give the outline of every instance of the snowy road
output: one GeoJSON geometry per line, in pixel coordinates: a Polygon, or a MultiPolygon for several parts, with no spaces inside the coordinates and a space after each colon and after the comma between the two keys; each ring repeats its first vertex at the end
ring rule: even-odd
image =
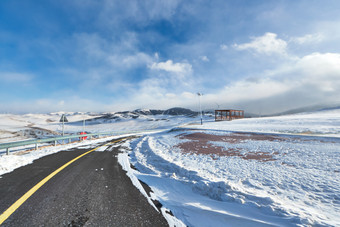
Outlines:
{"type": "MultiPolygon", "coordinates": [[[[88,154],[75,161],[53,177],[24,202],[3,224],[3,226],[124,226],[168,226],[167,222],[161,214],[157,212],[155,208],[151,206],[147,200],[132,183],[118,163],[117,158],[119,151],[119,144],[112,143],[88,154]]],[[[0,215],[30,189],[51,173],[69,161],[90,150],[104,144],[94,144],[63,151],[37,160],[32,164],[19,168],[12,172],[4,175],[0,179],[0,215]]]]}

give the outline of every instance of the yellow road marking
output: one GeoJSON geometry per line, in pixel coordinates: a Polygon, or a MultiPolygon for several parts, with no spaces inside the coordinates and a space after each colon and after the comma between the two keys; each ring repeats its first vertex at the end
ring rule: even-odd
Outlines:
{"type": "Polygon", "coordinates": [[[54,176],[72,163],[79,159],[80,158],[92,152],[101,147],[116,143],[124,139],[125,138],[112,142],[108,143],[86,152],[84,154],[80,155],[72,160],[68,162],[53,172],[42,180],[27,192],[19,199],[13,204],[3,213],[0,216],[0,225],[13,213],[33,194],[49,180],[54,176]]]}

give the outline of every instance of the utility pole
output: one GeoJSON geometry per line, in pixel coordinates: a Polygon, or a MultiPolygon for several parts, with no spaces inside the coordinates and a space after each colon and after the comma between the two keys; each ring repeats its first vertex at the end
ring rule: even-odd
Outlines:
{"type": "Polygon", "coordinates": [[[202,95],[203,97],[203,94],[199,92],[197,94],[199,97],[199,104],[200,112],[200,116],[201,120],[200,118],[201,122],[201,125],[203,125],[202,114],[201,103],[200,99],[202,95]]]}
{"type": "Polygon", "coordinates": [[[64,136],[64,114],[62,117],[62,136],[64,136]]]}
{"type": "MultiPolygon", "coordinates": [[[[83,114],[83,134],[85,134],[85,116],[83,114]]],[[[86,137],[82,137],[84,141],[84,139],[86,137]]]]}

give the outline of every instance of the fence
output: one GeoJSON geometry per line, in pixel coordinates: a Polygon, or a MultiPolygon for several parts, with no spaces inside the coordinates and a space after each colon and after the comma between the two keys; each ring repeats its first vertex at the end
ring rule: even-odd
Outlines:
{"type": "MultiPolygon", "coordinates": [[[[44,143],[48,143],[53,142],[55,147],[57,145],[58,141],[62,141],[62,143],[63,143],[68,140],[69,144],[70,143],[72,139],[77,138],[81,141],[83,137],[88,137],[90,140],[92,137],[109,136],[115,136],[125,134],[139,133],[142,131],[131,131],[127,132],[110,132],[92,133],[80,135],[78,134],[71,135],[58,137],[54,137],[41,139],[30,140],[20,141],[5,143],[1,143],[0,146],[0,150],[6,149],[6,154],[9,155],[10,149],[11,148],[25,146],[34,144],[36,151],[39,147],[38,144],[44,143]]],[[[145,132],[152,131],[154,130],[146,130],[142,132],[145,132]]]]}

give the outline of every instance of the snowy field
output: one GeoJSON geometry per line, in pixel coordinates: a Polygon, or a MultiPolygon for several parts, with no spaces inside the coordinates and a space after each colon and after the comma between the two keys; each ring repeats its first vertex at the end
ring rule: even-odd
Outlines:
{"type": "Polygon", "coordinates": [[[328,137],[340,137],[340,109],[336,109],[334,110],[328,110],[297,114],[271,117],[242,119],[229,122],[210,122],[201,126],[189,126],[192,128],[207,129],[224,130],[242,132],[276,133],[282,134],[307,135],[328,137]]]}
{"type": "Polygon", "coordinates": [[[191,125],[181,129],[141,137],[125,144],[128,154],[121,154],[120,161],[127,171],[129,175],[135,177],[149,185],[153,191],[152,198],[161,202],[164,210],[170,210],[184,225],[195,226],[340,226],[340,140],[339,136],[340,128],[340,110],[333,110],[287,116],[256,119],[246,119],[229,122],[210,122],[203,125],[191,125]],[[129,162],[135,167],[130,167],[125,163],[129,162]]]}
{"type": "MultiPolygon", "coordinates": [[[[50,114],[27,114],[23,115],[11,114],[0,114],[0,143],[24,140],[38,138],[44,138],[49,136],[53,136],[60,135],[62,130],[62,126],[59,121],[61,117],[62,113],[52,113],[50,114]]],[[[95,117],[88,114],[77,114],[69,113],[68,120],[71,121],[82,121],[83,119],[87,119],[95,117]]],[[[65,133],[73,133],[81,131],[82,129],[81,127],[75,128],[66,124],[65,129],[65,133]]]]}
{"type": "MultiPolygon", "coordinates": [[[[158,129],[165,130],[159,133],[145,135],[124,144],[126,153],[119,154],[119,161],[135,185],[143,194],[147,194],[139,182],[139,180],[149,185],[152,191],[151,199],[160,201],[162,213],[171,225],[183,226],[333,226],[340,225],[340,132],[340,110],[333,110],[265,118],[255,118],[221,122],[214,122],[208,119],[201,125],[191,123],[198,119],[179,116],[141,116],[137,119],[127,118],[89,120],[99,116],[92,114],[70,114],[69,119],[72,123],[65,126],[66,132],[71,133],[82,131],[82,120],[87,118],[86,132],[158,129]],[[169,129],[181,125],[173,130],[169,129]]],[[[0,115],[0,142],[4,142],[48,136],[60,134],[61,126],[59,122],[60,112],[55,114],[9,115],[0,115]]],[[[76,146],[90,146],[99,141],[85,141],[80,143],[61,146],[44,148],[26,153],[13,153],[8,156],[0,154],[0,176],[43,156],[76,146]]],[[[103,141],[113,138],[103,138],[103,141]]]]}
{"type": "MultiPolygon", "coordinates": [[[[89,133],[104,132],[138,131],[143,130],[162,129],[166,129],[196,120],[194,118],[182,116],[156,115],[139,115],[137,119],[134,119],[131,114],[121,115],[123,114],[115,114],[113,118],[105,118],[105,114],[87,113],[65,113],[69,122],[65,124],[64,128],[65,134],[73,134],[83,131],[83,120],[85,120],[85,131],[89,133]]],[[[62,125],[59,121],[64,112],[56,112],[58,113],[42,114],[27,114],[23,115],[9,114],[0,114],[0,143],[3,143],[30,139],[51,137],[62,134],[62,125]]]]}

